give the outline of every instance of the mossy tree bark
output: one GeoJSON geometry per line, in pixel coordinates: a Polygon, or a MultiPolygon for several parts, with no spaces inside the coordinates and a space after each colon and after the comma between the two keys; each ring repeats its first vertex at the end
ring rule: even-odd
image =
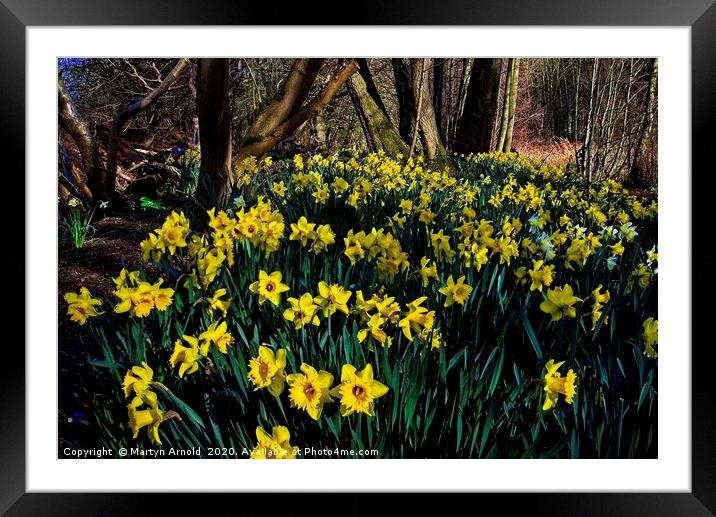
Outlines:
{"type": "Polygon", "coordinates": [[[492,134],[497,114],[497,105],[500,83],[501,59],[475,58],[473,62],[472,71],[467,88],[464,111],[462,117],[458,120],[455,141],[455,150],[464,154],[490,151],[491,147],[492,134]]]}
{"type": "Polygon", "coordinates": [[[370,95],[363,73],[352,76],[349,83],[351,94],[368,146],[372,150],[382,150],[392,155],[401,153],[407,156],[408,152],[408,147],[385,112],[380,108],[378,103],[374,97],[370,95]]]}
{"type": "Polygon", "coordinates": [[[89,126],[78,111],[66,89],[61,72],[58,77],[58,118],[59,124],[73,139],[79,151],[87,183],[86,185],[79,175],[73,175],[79,190],[89,197],[85,201],[91,203],[95,197],[101,197],[101,186],[98,181],[104,167],[97,148],[90,132],[89,126]]]}
{"type": "Polygon", "coordinates": [[[231,124],[231,114],[229,106],[229,59],[199,59],[198,68],[198,82],[196,101],[201,149],[200,179],[197,194],[198,198],[209,206],[223,200],[227,193],[232,161],[231,124]]]}
{"type": "Polygon", "coordinates": [[[169,74],[163,79],[161,83],[144,97],[131,103],[122,103],[115,115],[110,131],[107,153],[107,165],[105,170],[101,170],[98,179],[102,199],[109,199],[113,197],[115,190],[117,163],[117,158],[122,132],[126,124],[130,119],[148,108],[175,83],[189,63],[189,59],[181,58],[169,74]]]}
{"type": "Polygon", "coordinates": [[[416,106],[420,104],[416,117],[421,136],[424,151],[428,159],[436,161],[440,165],[450,165],[449,157],[442,141],[437,123],[433,101],[433,97],[430,84],[428,80],[428,72],[434,63],[432,58],[411,60],[411,83],[416,106]],[[418,102],[421,96],[424,102],[418,102]]]}

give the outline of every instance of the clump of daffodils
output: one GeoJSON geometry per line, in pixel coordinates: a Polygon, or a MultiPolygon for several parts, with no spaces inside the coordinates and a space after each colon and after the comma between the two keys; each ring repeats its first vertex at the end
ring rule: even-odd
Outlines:
{"type": "Polygon", "coordinates": [[[185,374],[191,374],[196,372],[199,368],[201,362],[204,358],[208,357],[210,349],[216,349],[220,354],[228,354],[228,347],[232,345],[234,341],[232,334],[227,330],[228,328],[226,321],[219,322],[215,321],[210,324],[207,329],[197,336],[185,335],[175,341],[173,353],[169,359],[169,364],[173,368],[179,365],[178,375],[181,379],[185,374]]]}
{"type": "Polygon", "coordinates": [[[114,313],[122,313],[129,312],[132,316],[141,317],[147,317],[153,309],[164,312],[171,305],[174,292],[173,288],[162,288],[163,279],[159,278],[157,282],[153,284],[141,279],[139,271],[129,272],[123,268],[119,276],[113,279],[116,288],[114,293],[120,301],[114,308],[114,313]]]}
{"type": "Polygon", "coordinates": [[[147,427],[147,435],[151,443],[162,445],[159,433],[159,427],[161,423],[180,416],[175,412],[162,410],[159,406],[156,393],[152,390],[155,384],[153,380],[154,372],[145,361],[140,366],[133,366],[125,375],[122,388],[126,397],[134,396],[128,406],[128,413],[129,425],[134,439],[138,438],[139,431],[143,428],[147,427]]]}

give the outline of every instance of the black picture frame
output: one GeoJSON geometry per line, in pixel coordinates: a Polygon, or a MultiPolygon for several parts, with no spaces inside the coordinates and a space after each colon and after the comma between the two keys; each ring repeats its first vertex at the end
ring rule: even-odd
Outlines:
{"type": "MultiPolygon", "coordinates": [[[[9,243],[0,255],[5,287],[17,297],[25,291],[25,279],[33,273],[25,268],[25,241],[32,238],[25,230],[25,205],[32,193],[32,185],[25,184],[25,100],[26,27],[48,25],[298,25],[548,25],[691,26],[692,92],[692,168],[697,174],[682,173],[692,187],[692,277],[699,282],[690,299],[682,302],[692,306],[692,489],[691,493],[470,494],[472,508],[488,508],[491,503],[510,511],[520,508],[532,514],[569,515],[716,515],[716,386],[712,381],[714,352],[707,334],[712,316],[710,297],[715,277],[712,271],[716,258],[703,243],[712,229],[713,157],[716,111],[716,5],[713,0],[603,0],[554,0],[544,6],[529,0],[463,2],[456,0],[378,3],[374,5],[362,2],[348,20],[340,17],[333,2],[298,2],[278,8],[268,2],[245,4],[228,0],[181,0],[149,2],[136,0],[0,0],[0,145],[11,151],[4,156],[3,186],[10,199],[3,200],[3,236],[9,243]]],[[[26,450],[25,405],[25,338],[24,327],[18,323],[25,304],[15,303],[16,309],[0,311],[7,334],[18,333],[5,344],[0,402],[0,510],[11,515],[120,515],[164,507],[163,512],[182,507],[189,496],[173,494],[170,502],[148,494],[127,494],[26,493],[26,450]]],[[[217,494],[211,506],[234,503],[217,494]]],[[[409,504],[425,504],[425,497],[412,496],[409,504]]],[[[298,501],[292,496],[291,506],[302,504],[298,501]]]]}

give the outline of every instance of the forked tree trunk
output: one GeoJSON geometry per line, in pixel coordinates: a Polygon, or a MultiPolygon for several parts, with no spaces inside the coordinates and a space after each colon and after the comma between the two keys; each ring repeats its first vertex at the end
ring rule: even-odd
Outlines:
{"type": "Polygon", "coordinates": [[[228,187],[232,161],[231,116],[229,105],[229,60],[224,58],[199,59],[198,70],[198,84],[196,100],[201,150],[200,178],[197,195],[201,201],[210,206],[224,200],[228,187]]]}
{"type": "Polygon", "coordinates": [[[325,59],[297,59],[283,86],[274,100],[256,119],[249,128],[239,147],[233,160],[230,184],[235,184],[244,172],[243,160],[250,156],[261,157],[290,135],[298,128],[317,114],[329,103],[344,83],[359,69],[355,60],[348,60],[334,73],[314,99],[305,104],[310,90],[325,59]]]}
{"type": "Polygon", "coordinates": [[[90,132],[89,126],[79,113],[65,87],[64,81],[60,72],[58,79],[58,118],[60,126],[70,135],[76,144],[81,156],[82,164],[88,185],[79,185],[83,182],[81,177],[73,175],[78,184],[79,191],[90,193],[90,197],[86,201],[90,203],[102,194],[98,180],[104,167],[97,148],[90,132]]]}
{"type": "Polygon", "coordinates": [[[156,88],[143,98],[131,103],[122,103],[115,115],[110,131],[107,153],[107,165],[106,170],[99,174],[98,180],[103,199],[109,199],[114,196],[116,178],[117,158],[122,132],[126,124],[130,119],[148,108],[164,93],[173,85],[189,63],[189,59],[181,58],[172,70],[156,88]]]}
{"type": "Polygon", "coordinates": [[[473,62],[472,71],[467,89],[464,112],[457,125],[455,144],[455,151],[462,153],[488,152],[491,148],[492,133],[497,113],[497,105],[500,83],[501,59],[475,58],[473,62]]]}

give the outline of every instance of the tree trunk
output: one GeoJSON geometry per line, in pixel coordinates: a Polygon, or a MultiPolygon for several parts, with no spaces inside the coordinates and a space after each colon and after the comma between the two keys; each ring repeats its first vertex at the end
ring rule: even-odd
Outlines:
{"type": "Polygon", "coordinates": [[[457,124],[455,144],[455,151],[462,153],[488,152],[491,147],[492,131],[495,123],[500,81],[501,59],[473,59],[472,73],[468,85],[465,103],[465,109],[457,124]]]}
{"type": "MultiPolygon", "coordinates": [[[[200,131],[199,126],[198,107],[192,117],[192,123],[193,129],[192,134],[191,145],[194,146],[198,145],[200,141],[200,131]]],[[[197,94],[198,95],[196,82],[197,80],[196,75],[196,71],[194,66],[189,66],[189,79],[188,83],[189,89],[195,101],[195,107],[196,105],[197,94]]]]}
{"type": "Polygon", "coordinates": [[[145,97],[129,104],[123,102],[116,113],[112,124],[108,143],[106,171],[99,175],[99,182],[103,199],[109,199],[114,196],[116,178],[117,158],[122,132],[126,124],[130,119],[148,108],[165,92],[173,85],[189,63],[189,59],[181,58],[173,69],[161,83],[145,97]]]}
{"type": "Polygon", "coordinates": [[[294,132],[298,128],[317,114],[329,103],[341,87],[358,69],[357,61],[350,59],[335,72],[315,98],[303,105],[325,59],[297,59],[293,67],[276,98],[257,118],[250,126],[233,160],[230,184],[235,184],[244,172],[243,160],[250,156],[261,157],[294,132]]]}
{"type": "Polygon", "coordinates": [[[654,58],[651,63],[651,67],[649,81],[649,86],[647,92],[645,112],[643,117],[642,126],[637,146],[634,161],[630,173],[630,179],[635,185],[642,186],[654,179],[647,169],[646,159],[647,147],[651,134],[654,116],[654,105],[656,101],[658,73],[658,59],[654,58]]]}
{"type": "Polygon", "coordinates": [[[349,83],[352,99],[362,125],[368,147],[372,150],[383,150],[389,154],[396,154],[401,153],[407,157],[409,151],[408,146],[387,116],[379,107],[374,98],[368,93],[367,86],[361,74],[352,75],[349,83]]]}
{"type": "Polygon", "coordinates": [[[512,83],[511,77],[513,73],[515,58],[509,58],[508,61],[504,89],[502,107],[502,111],[500,119],[500,128],[496,146],[496,150],[501,152],[505,150],[505,146],[509,121],[510,103],[512,83]]]}
{"type": "Polygon", "coordinates": [[[232,162],[231,115],[229,104],[229,59],[199,59],[198,70],[197,109],[201,150],[200,178],[197,195],[208,207],[224,201],[229,192],[227,180],[230,176],[232,162]]]}
{"type": "Polygon", "coordinates": [[[514,58],[513,61],[512,72],[510,78],[509,114],[508,112],[506,136],[504,146],[504,152],[509,152],[512,148],[512,142],[515,118],[519,76],[519,68],[520,62],[519,58],[514,58]]]}
{"type": "MultiPolygon", "coordinates": [[[[351,79],[346,83],[350,98],[362,130],[366,143],[366,148],[372,152],[377,150],[377,148],[373,133],[371,130],[367,116],[368,109],[364,108],[361,103],[361,99],[354,84],[355,80],[351,79]]],[[[362,101],[368,103],[368,98],[362,101]]],[[[376,105],[375,109],[379,109],[376,105]]]]}
{"type": "Polygon", "coordinates": [[[427,79],[427,73],[432,65],[432,58],[422,59],[413,60],[411,64],[411,81],[416,107],[421,96],[423,100],[417,113],[417,119],[422,138],[423,148],[429,160],[434,160],[441,165],[449,165],[450,162],[447,151],[444,146],[441,139],[437,124],[430,85],[427,79]]]}
{"type": "Polygon", "coordinates": [[[316,141],[319,146],[326,147],[327,139],[327,129],[325,117],[322,111],[321,111],[316,114],[315,119],[315,137],[316,141]]]}
{"type": "MultiPolygon", "coordinates": [[[[78,185],[79,189],[85,193],[90,192],[90,198],[86,200],[91,203],[94,198],[100,197],[101,189],[98,180],[102,173],[103,165],[88,125],[79,113],[65,87],[61,72],[58,78],[58,118],[60,126],[68,132],[75,142],[79,150],[85,175],[88,185],[78,185]]],[[[81,178],[74,178],[81,181],[81,178]]]]}
{"type": "Polygon", "coordinates": [[[368,61],[366,58],[357,58],[356,61],[358,65],[359,69],[358,71],[366,84],[366,89],[368,93],[373,99],[380,110],[384,113],[386,117],[390,118],[387,109],[384,104],[369,68],[368,61]]]}
{"type": "Polygon", "coordinates": [[[395,58],[392,61],[395,80],[399,119],[398,126],[399,134],[403,141],[409,142],[415,126],[415,114],[417,110],[411,86],[411,77],[409,59],[395,58]]]}
{"type": "Polygon", "coordinates": [[[445,75],[444,71],[446,58],[434,58],[433,75],[433,85],[432,89],[434,98],[433,99],[434,111],[435,109],[436,124],[442,141],[446,143],[445,116],[443,108],[444,100],[444,79],[445,75]]]}
{"type": "Polygon", "coordinates": [[[595,109],[597,101],[598,89],[599,69],[600,59],[594,57],[593,61],[591,81],[590,91],[589,106],[586,123],[584,143],[584,165],[583,170],[588,180],[591,190],[592,168],[593,141],[594,125],[594,121],[596,117],[596,111],[595,109]]]}

